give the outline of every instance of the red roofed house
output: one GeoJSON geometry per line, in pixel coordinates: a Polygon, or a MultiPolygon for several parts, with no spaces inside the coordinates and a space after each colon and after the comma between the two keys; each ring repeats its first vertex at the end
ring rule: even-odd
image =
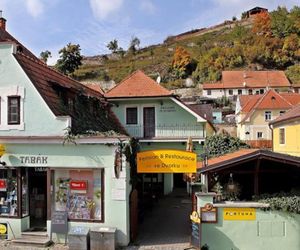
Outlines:
{"type": "Polygon", "coordinates": [[[245,95],[239,96],[237,101],[236,108],[237,134],[240,139],[250,141],[265,140],[269,140],[270,148],[272,138],[271,131],[269,127],[269,122],[275,119],[300,102],[300,94],[294,93],[278,93],[272,89],[261,95],[245,95]]]}
{"type": "Polygon", "coordinates": [[[219,98],[223,96],[229,97],[233,97],[239,95],[248,95],[263,94],[266,90],[271,88],[277,90],[288,90],[291,86],[290,82],[285,75],[283,71],[223,71],[221,81],[216,83],[203,83],[203,96],[213,98],[219,98]]]}
{"type": "MultiPolygon", "coordinates": [[[[214,129],[210,122],[208,121],[199,109],[186,105],[171,92],[163,87],[146,75],[142,71],[138,70],[126,78],[104,95],[110,102],[114,104],[113,111],[127,131],[130,136],[138,138],[140,143],[141,151],[160,149],[171,149],[186,150],[186,142],[190,136],[193,143],[193,150],[198,154],[202,153],[204,143],[206,136],[214,133],[214,129]]],[[[160,194],[168,194],[174,189],[172,188],[186,185],[183,181],[182,174],[154,174],[154,179],[149,177],[149,175],[143,175],[144,193],[149,187],[160,194]]]]}
{"type": "Polygon", "coordinates": [[[0,147],[0,223],[5,229],[5,237],[14,242],[36,244],[40,247],[50,244],[50,232],[54,241],[59,241],[61,237],[57,237],[57,233],[68,233],[68,226],[101,227],[116,227],[116,241],[118,245],[123,246],[127,245],[130,239],[129,224],[129,210],[128,201],[131,188],[126,182],[126,176],[129,172],[123,163],[123,171],[120,165],[120,157],[118,153],[120,140],[129,140],[124,129],[112,111],[110,106],[101,93],[89,88],[49,67],[26,48],[6,31],[6,20],[2,18],[0,13],[0,147]],[[124,176],[119,182],[121,195],[112,195],[115,191],[114,187],[118,175],[124,176]],[[58,232],[55,228],[55,214],[58,219],[63,231],[58,232]],[[26,231],[35,231],[35,235],[26,238],[26,231]]]}

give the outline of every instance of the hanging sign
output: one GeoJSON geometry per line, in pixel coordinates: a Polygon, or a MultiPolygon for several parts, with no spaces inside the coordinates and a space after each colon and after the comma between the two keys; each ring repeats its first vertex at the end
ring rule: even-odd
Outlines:
{"type": "Polygon", "coordinates": [[[196,173],[197,159],[197,155],[192,152],[177,150],[165,149],[167,150],[157,150],[145,151],[137,153],[137,172],[140,173],[196,173]]]}
{"type": "Polygon", "coordinates": [[[7,189],[6,179],[0,179],[0,191],[6,191],[7,189]]]}
{"type": "Polygon", "coordinates": [[[71,180],[70,183],[70,188],[72,193],[86,193],[87,189],[87,181],[81,181],[71,180]]]}
{"type": "Polygon", "coordinates": [[[190,242],[191,246],[192,246],[197,249],[200,249],[201,245],[200,236],[200,231],[201,227],[200,225],[201,221],[199,215],[197,211],[193,211],[191,215],[190,214],[191,224],[191,237],[190,242]]]}
{"type": "Polygon", "coordinates": [[[8,230],[7,223],[0,223],[0,239],[8,239],[8,230]]]}
{"type": "Polygon", "coordinates": [[[256,220],[256,209],[254,208],[224,208],[223,211],[223,219],[226,220],[256,220]]]}

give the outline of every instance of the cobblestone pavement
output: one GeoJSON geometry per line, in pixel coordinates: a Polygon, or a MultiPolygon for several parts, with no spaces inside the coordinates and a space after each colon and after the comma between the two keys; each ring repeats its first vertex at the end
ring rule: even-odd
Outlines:
{"type": "Polygon", "coordinates": [[[122,249],[131,250],[181,250],[189,248],[190,234],[190,226],[189,215],[191,211],[191,202],[184,189],[180,190],[177,190],[172,194],[159,200],[157,204],[155,204],[153,210],[146,213],[143,223],[140,225],[138,238],[133,246],[129,246],[122,249]]]}

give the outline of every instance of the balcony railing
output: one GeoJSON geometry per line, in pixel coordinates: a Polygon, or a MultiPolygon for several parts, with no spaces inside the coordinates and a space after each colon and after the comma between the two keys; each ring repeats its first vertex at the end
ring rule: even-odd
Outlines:
{"type": "Polygon", "coordinates": [[[125,127],[130,136],[138,138],[186,138],[190,136],[192,137],[199,138],[204,138],[205,136],[204,125],[202,124],[173,124],[171,125],[161,124],[156,126],[138,125],[126,125],[125,127]]]}

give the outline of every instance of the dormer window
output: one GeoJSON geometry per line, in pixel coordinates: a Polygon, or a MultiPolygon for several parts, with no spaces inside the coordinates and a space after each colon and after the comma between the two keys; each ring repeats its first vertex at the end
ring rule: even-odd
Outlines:
{"type": "Polygon", "coordinates": [[[8,116],[7,121],[9,125],[16,124],[20,124],[20,96],[9,96],[8,99],[8,109],[7,114],[8,116]]]}

